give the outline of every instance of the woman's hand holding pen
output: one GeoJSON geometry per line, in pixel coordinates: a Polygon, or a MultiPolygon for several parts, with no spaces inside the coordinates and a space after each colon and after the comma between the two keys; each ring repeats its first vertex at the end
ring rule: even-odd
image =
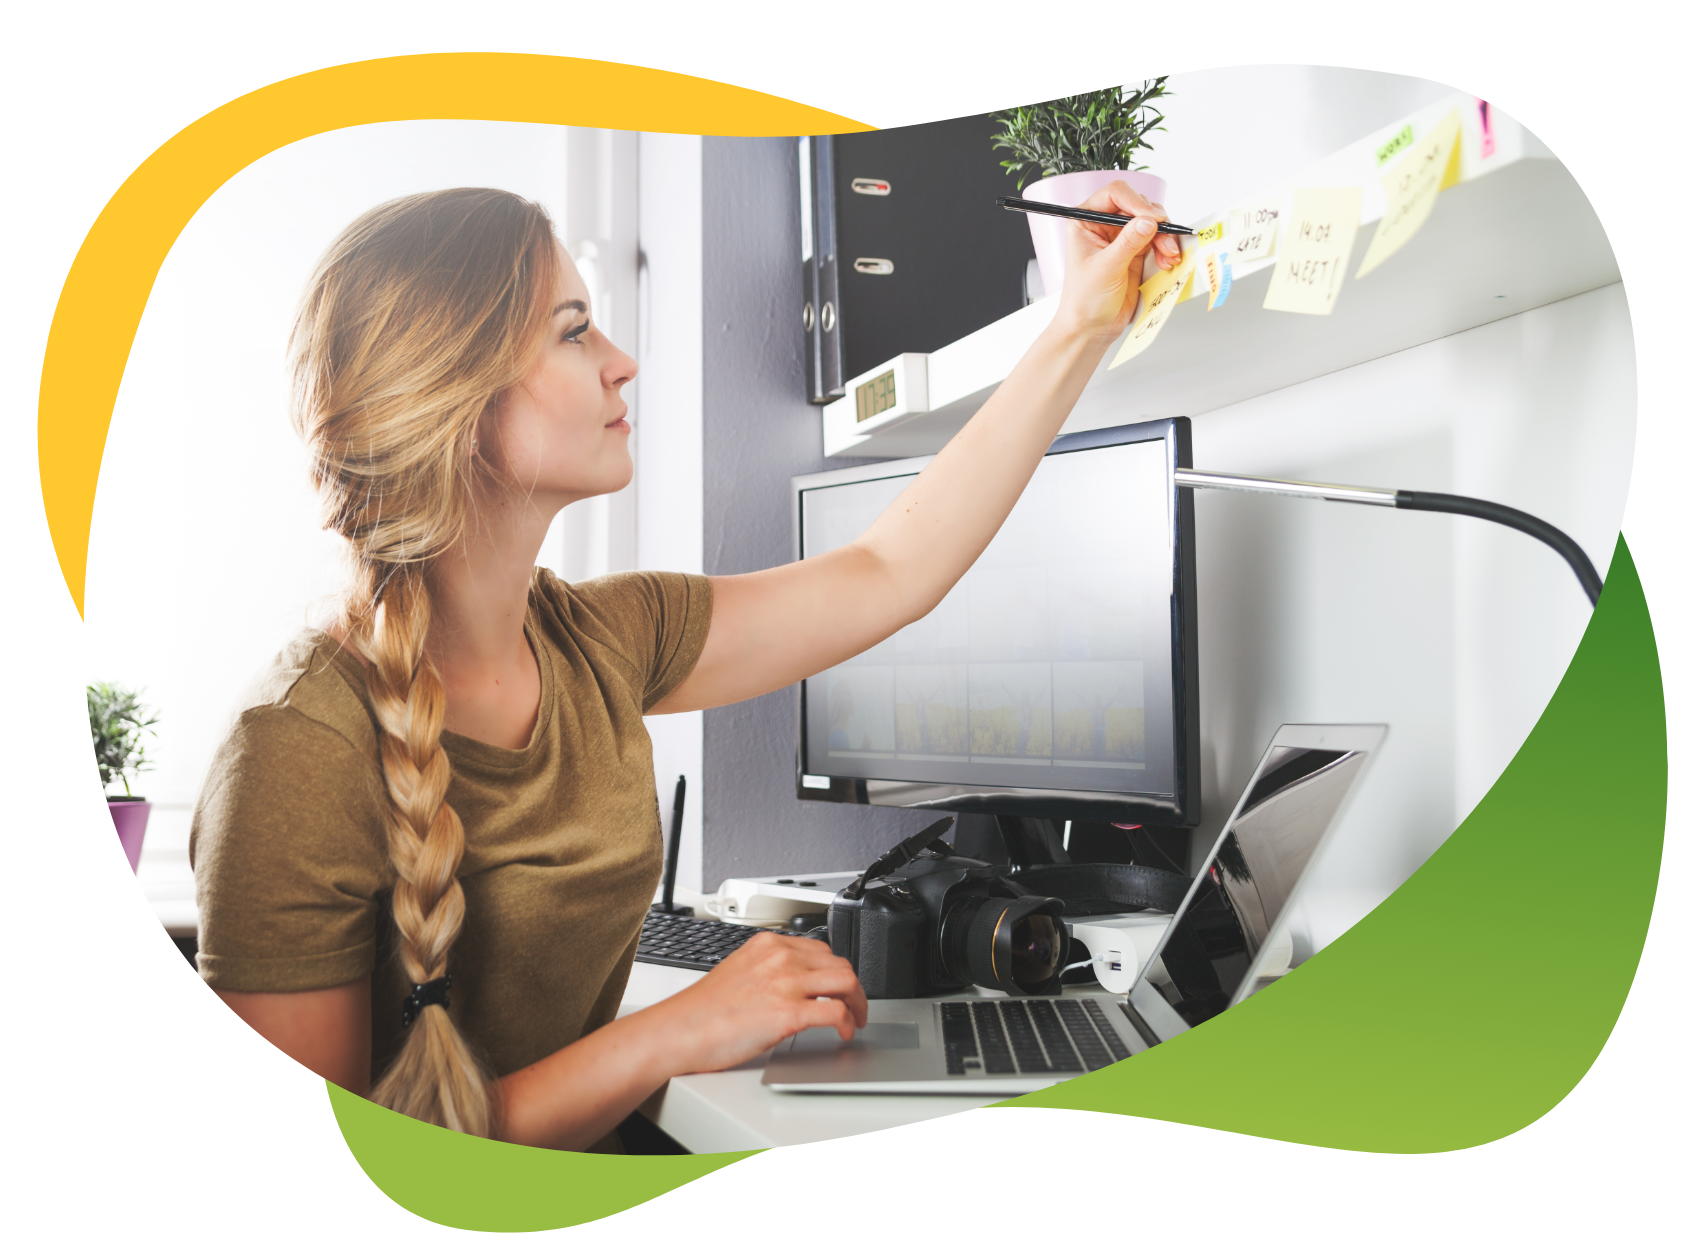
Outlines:
{"type": "Polygon", "coordinates": [[[1168,217],[1163,207],[1146,199],[1121,180],[1116,180],[1082,203],[1082,208],[1135,216],[1127,228],[1072,220],[1068,222],[1065,282],[1054,323],[1076,337],[1108,342],[1120,334],[1133,314],[1147,252],[1154,253],[1160,269],[1171,269],[1181,261],[1181,243],[1175,235],[1156,235],[1156,225],[1168,217]]]}

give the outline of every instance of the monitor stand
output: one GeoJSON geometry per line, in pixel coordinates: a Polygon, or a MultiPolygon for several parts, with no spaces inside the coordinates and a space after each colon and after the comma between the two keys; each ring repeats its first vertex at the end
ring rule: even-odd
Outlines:
{"type": "Polygon", "coordinates": [[[1070,863],[1133,864],[1186,874],[1190,855],[1191,829],[1152,825],[1121,827],[1108,823],[1078,820],[1069,826],[1068,850],[1064,847],[1065,821],[1004,815],[960,813],[951,840],[959,855],[1020,867],[1070,863]]]}

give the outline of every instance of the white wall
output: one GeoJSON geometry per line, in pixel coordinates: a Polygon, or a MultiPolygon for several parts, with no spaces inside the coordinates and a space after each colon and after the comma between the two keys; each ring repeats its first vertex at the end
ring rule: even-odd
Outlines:
{"type": "MultiPolygon", "coordinates": [[[[1486,522],[1270,496],[1200,491],[1196,501],[1204,792],[1200,846],[1210,845],[1275,727],[1292,722],[1386,722],[1390,734],[1311,888],[1311,929],[1318,945],[1350,925],[1396,887],[1449,835],[1501,773],[1546,706],[1586,626],[1591,608],[1564,561],[1531,538],[1486,522]]],[[[1581,544],[1604,575],[1614,549],[1633,458],[1636,409],[1633,340],[1622,285],[1613,285],[1193,418],[1194,461],[1200,468],[1328,482],[1456,493],[1508,503],[1558,525],[1581,544]]]]}
{"type": "MultiPolygon", "coordinates": [[[[594,320],[615,344],[635,355],[639,344],[638,133],[567,127],[567,200],[561,236],[590,292],[594,320]]],[[[633,481],[616,494],[583,500],[564,509],[554,527],[540,561],[570,582],[636,568],[638,469],[639,382],[635,379],[623,392],[633,430],[630,449],[634,466],[633,481]]]]}
{"type": "MultiPolygon", "coordinates": [[[[703,573],[702,490],[702,140],[697,136],[647,133],[639,138],[639,228],[642,256],[640,287],[642,313],[637,435],[637,568],[703,573]]],[[[686,776],[686,811],[677,882],[689,890],[702,890],[703,806],[703,716],[700,712],[648,718],[662,818],[669,828],[673,790],[678,774],[686,776]]]]}
{"type": "Polygon", "coordinates": [[[1231,66],[1172,75],[1167,86],[1171,94],[1159,102],[1165,118],[1163,127],[1146,136],[1154,149],[1137,153],[1136,163],[1165,178],[1168,188],[1165,204],[1174,220],[1185,223],[1222,210],[1276,182],[1283,173],[1302,169],[1404,115],[1440,100],[1451,89],[1426,80],[1333,66],[1231,66]]]}
{"type": "MultiPolygon", "coordinates": [[[[290,145],[242,170],[205,203],[177,240],[159,275],[135,341],[111,425],[92,523],[85,621],[86,677],[142,686],[162,716],[150,749],[157,765],[133,785],[155,802],[141,879],[172,881],[179,900],[191,898],[183,858],[189,812],[208,762],[243,687],[338,586],[337,543],[321,531],[303,455],[285,411],[284,351],[293,311],[313,263],[334,235],[359,213],[396,195],[444,187],[485,184],[509,189],[544,203],[566,236],[568,129],[538,125],[415,121],[344,129],[290,145]]],[[[561,567],[555,532],[540,562],[561,567]]]]}

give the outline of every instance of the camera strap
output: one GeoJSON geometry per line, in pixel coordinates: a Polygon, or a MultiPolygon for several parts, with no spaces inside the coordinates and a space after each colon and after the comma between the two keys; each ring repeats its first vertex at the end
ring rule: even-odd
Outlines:
{"type": "Polygon", "coordinates": [[[1030,867],[1014,872],[1010,878],[1030,893],[1058,898],[1065,903],[1065,917],[1129,913],[1141,910],[1176,911],[1191,885],[1191,878],[1179,873],[1141,865],[1106,863],[1068,863],[1030,867]]]}
{"type": "Polygon", "coordinates": [[[938,856],[948,856],[954,853],[952,847],[940,838],[953,824],[954,818],[950,816],[940,820],[890,849],[873,862],[856,880],[838,894],[841,899],[857,900],[868,882],[897,870],[926,850],[938,856]]]}

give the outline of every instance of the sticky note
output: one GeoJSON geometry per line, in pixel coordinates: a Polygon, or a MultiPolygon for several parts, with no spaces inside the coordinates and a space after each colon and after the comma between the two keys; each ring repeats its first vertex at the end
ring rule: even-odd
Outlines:
{"type": "Polygon", "coordinates": [[[1488,159],[1494,156],[1496,149],[1496,145],[1492,122],[1491,109],[1487,101],[1480,99],[1478,103],[1478,107],[1482,136],[1480,153],[1481,159],[1488,159]]]}
{"type": "Polygon", "coordinates": [[[1144,351],[1154,341],[1171,314],[1183,290],[1192,278],[1195,255],[1191,249],[1183,249],[1181,261],[1174,269],[1157,272],[1140,286],[1137,313],[1134,322],[1124,335],[1116,354],[1108,366],[1113,369],[1144,351]]]}
{"type": "Polygon", "coordinates": [[[1212,310],[1224,304],[1230,292],[1232,277],[1227,251],[1207,250],[1200,256],[1209,291],[1209,302],[1206,310],[1212,310]]]}
{"type": "Polygon", "coordinates": [[[1307,314],[1330,314],[1345,279],[1359,223],[1362,194],[1361,188],[1300,188],[1293,191],[1290,220],[1278,243],[1275,267],[1263,305],[1265,309],[1307,314]]]}
{"type": "Polygon", "coordinates": [[[1460,130],[1460,111],[1453,110],[1382,178],[1387,198],[1387,209],[1369,245],[1357,274],[1358,278],[1366,275],[1390,257],[1417,232],[1431,214],[1438,191],[1454,181],[1451,177],[1458,174],[1458,154],[1460,130]]]}
{"type": "Polygon", "coordinates": [[[1397,134],[1387,140],[1376,152],[1376,165],[1383,165],[1413,144],[1415,138],[1412,125],[1405,125],[1397,134]]]}
{"type": "Polygon", "coordinates": [[[1223,224],[1219,222],[1202,229],[1198,229],[1196,235],[1198,246],[1202,248],[1221,240],[1223,236],[1223,224]]]}
{"type": "Polygon", "coordinates": [[[1183,264],[1190,259],[1193,263],[1175,301],[1175,306],[1185,302],[1193,296],[1200,272],[1196,259],[1200,251],[1192,247],[1190,241],[1183,240],[1182,251],[1183,264]]]}
{"type": "Polygon", "coordinates": [[[1271,255],[1274,249],[1279,210],[1278,202],[1269,201],[1255,203],[1233,211],[1226,219],[1230,258],[1234,265],[1259,261],[1271,255]]]}

